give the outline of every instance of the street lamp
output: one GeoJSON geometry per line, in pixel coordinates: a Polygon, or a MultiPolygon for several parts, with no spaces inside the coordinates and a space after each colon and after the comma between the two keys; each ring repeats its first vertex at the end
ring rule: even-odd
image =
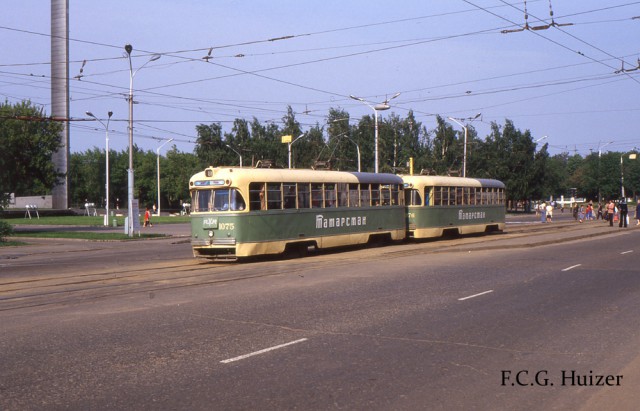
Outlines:
{"type": "Polygon", "coordinates": [[[112,110],[108,112],[108,117],[106,125],[91,112],[87,110],[86,114],[94,119],[104,126],[105,130],[105,140],[106,168],[106,176],[105,180],[106,196],[105,215],[104,220],[104,226],[108,226],[109,216],[109,180],[110,182],[109,173],[109,137],[108,128],[110,119],[113,114],[112,110]]]}
{"type": "MultiPolygon", "coordinates": [[[[291,169],[292,167],[292,152],[291,147],[295,142],[299,140],[307,134],[302,134],[292,141],[289,141],[288,144],[288,168],[291,169]]],[[[283,138],[285,137],[284,135],[283,138]]]]}
{"type": "Polygon", "coordinates": [[[357,150],[358,166],[358,172],[361,172],[361,158],[359,146],[354,140],[349,137],[345,135],[341,136],[338,136],[345,138],[350,141],[355,145],[357,150]]]}
{"type": "Polygon", "coordinates": [[[478,118],[481,114],[482,113],[478,113],[476,116],[465,119],[457,119],[452,117],[448,117],[448,119],[455,122],[459,125],[464,129],[464,136],[463,159],[463,177],[466,177],[466,168],[467,146],[468,130],[467,126],[463,125],[459,120],[470,120],[472,121],[478,118]]]}
{"type": "MultiPolygon", "coordinates": [[[[624,186],[623,163],[623,160],[624,156],[628,153],[624,153],[626,154],[621,155],[620,159],[621,171],[621,189],[622,199],[626,201],[625,191],[624,186]]],[[[630,153],[629,156],[629,160],[635,160],[638,154],[634,153],[630,153]]]]}
{"type": "Polygon", "coordinates": [[[387,99],[382,103],[375,105],[375,106],[370,103],[362,98],[351,95],[349,96],[350,98],[361,102],[371,108],[374,112],[375,121],[374,128],[375,126],[374,141],[374,156],[375,160],[374,167],[374,172],[378,174],[379,168],[379,153],[378,146],[379,148],[378,125],[378,111],[382,111],[390,109],[389,101],[399,96],[401,93],[398,92],[391,97],[387,99]]]}
{"type": "Polygon", "coordinates": [[[131,44],[126,44],[124,48],[127,54],[130,68],[130,83],[128,100],[129,104],[129,158],[128,181],[128,214],[127,233],[129,237],[133,236],[134,221],[133,208],[134,197],[133,193],[134,189],[133,150],[133,80],[137,72],[149,63],[157,60],[162,56],[159,54],[152,55],[150,59],[136,70],[134,71],[132,67],[131,53],[133,49],[131,44]]]}
{"type": "Polygon", "coordinates": [[[160,149],[165,145],[175,139],[171,138],[163,143],[158,147],[156,151],[157,151],[157,216],[160,216],[161,203],[160,190],[160,149]]]}
{"type": "Polygon", "coordinates": [[[597,178],[598,186],[598,204],[600,205],[602,201],[601,194],[600,186],[601,182],[601,172],[600,174],[601,160],[602,148],[613,143],[613,141],[610,141],[601,146],[599,141],[598,150],[598,180],[597,178]]]}
{"type": "Polygon", "coordinates": [[[242,169],[243,164],[242,157],[241,153],[236,150],[228,144],[225,144],[226,148],[227,147],[236,153],[239,157],[239,165],[242,169]]]}

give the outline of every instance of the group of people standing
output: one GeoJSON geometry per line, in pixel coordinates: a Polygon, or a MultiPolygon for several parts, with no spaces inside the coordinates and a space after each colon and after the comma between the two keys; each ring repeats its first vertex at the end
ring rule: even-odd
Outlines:
{"type": "MultiPolygon", "coordinates": [[[[604,221],[608,221],[610,226],[613,226],[614,222],[618,221],[619,227],[627,227],[629,223],[629,210],[628,205],[624,198],[617,203],[612,200],[605,204],[599,204],[596,211],[591,202],[586,205],[580,205],[576,203],[572,205],[571,210],[574,219],[579,222],[602,219],[604,221]]],[[[555,203],[551,202],[548,204],[543,202],[536,206],[536,215],[541,216],[541,222],[552,222],[555,203]]],[[[637,206],[635,212],[636,225],[640,225],[640,206],[637,206]]],[[[564,204],[561,210],[564,211],[564,204]]]]}
{"type": "MultiPolygon", "coordinates": [[[[612,199],[606,205],[606,212],[610,226],[613,226],[614,220],[617,215],[619,222],[619,227],[628,227],[628,206],[624,198],[616,205],[612,199]]],[[[640,216],[639,211],[637,206],[636,209],[636,215],[635,217],[637,221],[636,225],[640,224],[640,216]]]]}

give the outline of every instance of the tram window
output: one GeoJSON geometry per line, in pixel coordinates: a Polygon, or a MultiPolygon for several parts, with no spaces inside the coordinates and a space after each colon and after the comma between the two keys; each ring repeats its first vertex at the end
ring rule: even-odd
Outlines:
{"type": "Polygon", "coordinates": [[[390,187],[386,185],[381,187],[380,193],[381,197],[381,205],[386,206],[391,205],[390,187]]]}
{"type": "Polygon", "coordinates": [[[278,209],[282,209],[282,190],[281,192],[282,185],[279,183],[267,183],[267,209],[271,210],[278,209]]]}
{"type": "Polygon", "coordinates": [[[433,196],[433,194],[434,188],[430,187],[425,187],[424,190],[424,206],[428,206],[432,205],[431,203],[431,199],[433,196]]]}
{"type": "Polygon", "coordinates": [[[194,211],[199,212],[205,212],[209,211],[209,205],[211,198],[211,190],[195,190],[193,193],[193,198],[192,202],[194,205],[194,211]]]}
{"type": "Polygon", "coordinates": [[[470,188],[469,199],[469,204],[472,205],[476,205],[476,192],[477,188],[472,187],[470,188]]]}
{"type": "Polygon", "coordinates": [[[360,203],[361,207],[368,207],[371,205],[370,198],[370,189],[369,184],[361,184],[360,187],[360,203]]]}
{"type": "Polygon", "coordinates": [[[325,184],[324,190],[325,198],[325,207],[327,208],[331,208],[336,207],[336,189],[335,184],[325,184]]]}
{"type": "Polygon", "coordinates": [[[322,183],[312,183],[311,186],[312,204],[312,208],[322,208],[323,204],[323,187],[322,183]]]}
{"type": "Polygon", "coordinates": [[[358,184],[349,184],[349,206],[352,207],[358,207],[360,206],[359,199],[359,189],[358,184]]]}
{"type": "Polygon", "coordinates": [[[284,203],[284,209],[291,209],[296,208],[296,183],[283,183],[284,203]]]}
{"type": "Polygon", "coordinates": [[[448,206],[449,204],[449,187],[441,187],[441,205],[444,206],[448,206]]]}
{"type": "Polygon", "coordinates": [[[463,188],[461,187],[457,187],[455,188],[456,194],[456,205],[463,205],[463,188]]]}
{"type": "Polygon", "coordinates": [[[230,189],[230,207],[231,211],[241,211],[245,209],[246,205],[243,197],[238,190],[234,189],[230,189]]]}
{"type": "Polygon", "coordinates": [[[449,205],[451,206],[456,205],[456,191],[455,187],[449,187],[449,205]]]}
{"type": "Polygon", "coordinates": [[[410,189],[412,190],[406,190],[405,193],[406,198],[404,202],[408,205],[414,206],[418,206],[422,204],[422,201],[421,196],[419,190],[415,189],[410,189]]]}
{"type": "Polygon", "coordinates": [[[442,205],[442,188],[440,187],[435,187],[433,188],[434,194],[434,204],[435,206],[439,206],[442,205]]]}
{"type": "Polygon", "coordinates": [[[401,190],[399,185],[393,184],[395,185],[391,185],[391,204],[394,205],[402,205],[403,203],[403,199],[400,195],[401,190]]]}
{"type": "Polygon", "coordinates": [[[343,183],[339,183],[337,186],[338,198],[338,206],[341,207],[347,207],[348,205],[348,184],[343,183]]]}
{"type": "Polygon", "coordinates": [[[303,183],[299,183],[298,186],[298,208],[310,208],[310,193],[309,184],[303,183]]]}
{"type": "Polygon", "coordinates": [[[264,183],[250,183],[249,188],[249,198],[250,210],[254,211],[255,210],[266,210],[266,204],[264,183]]]}
{"type": "Polygon", "coordinates": [[[380,191],[379,184],[371,184],[371,205],[374,206],[379,206],[380,204],[380,191]]]}
{"type": "Polygon", "coordinates": [[[220,189],[218,190],[213,190],[213,211],[229,211],[229,189],[220,189]]]}

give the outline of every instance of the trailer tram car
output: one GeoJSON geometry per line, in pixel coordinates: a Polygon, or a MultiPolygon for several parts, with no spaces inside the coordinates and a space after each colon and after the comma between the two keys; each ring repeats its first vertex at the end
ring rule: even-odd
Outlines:
{"type": "Polygon", "coordinates": [[[377,239],[400,240],[406,237],[406,209],[404,205],[403,184],[401,177],[392,174],[327,171],[222,167],[210,167],[191,177],[189,184],[192,204],[191,223],[192,234],[191,241],[194,256],[218,260],[230,260],[257,255],[278,254],[290,249],[305,252],[310,246],[322,248],[361,244],[377,239]]]}
{"type": "Polygon", "coordinates": [[[418,239],[439,237],[446,233],[459,234],[466,234],[496,231],[503,231],[505,226],[505,185],[497,180],[439,176],[413,175],[403,177],[405,192],[405,203],[407,207],[407,215],[408,237],[418,239]]]}

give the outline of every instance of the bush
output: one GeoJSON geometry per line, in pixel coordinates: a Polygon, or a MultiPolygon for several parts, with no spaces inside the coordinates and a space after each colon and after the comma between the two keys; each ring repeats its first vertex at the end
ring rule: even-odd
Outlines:
{"type": "Polygon", "coordinates": [[[8,222],[1,220],[0,221],[0,242],[2,242],[6,241],[6,237],[12,234],[13,232],[13,227],[8,222]]]}

